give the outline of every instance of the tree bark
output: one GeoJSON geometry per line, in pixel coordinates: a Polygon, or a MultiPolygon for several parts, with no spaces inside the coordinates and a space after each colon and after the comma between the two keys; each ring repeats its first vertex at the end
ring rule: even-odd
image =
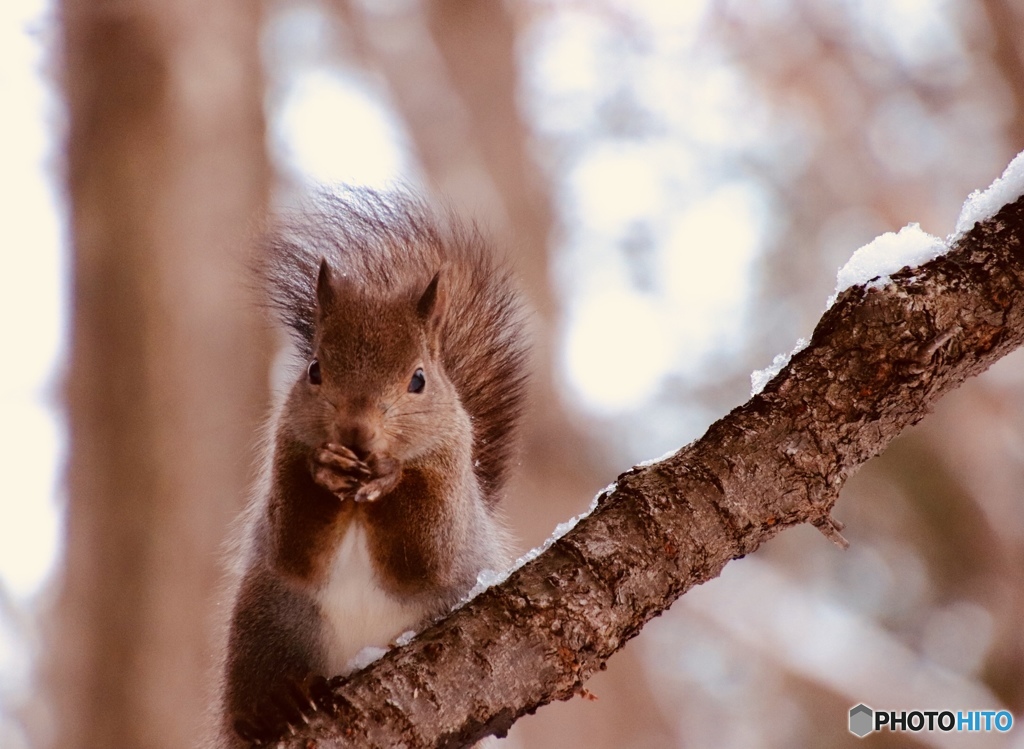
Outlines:
{"type": "Polygon", "coordinates": [[[320,716],[285,745],[303,748],[311,737],[322,747],[461,747],[490,734],[502,735],[516,719],[551,701],[584,693],[582,684],[649,621],[690,588],[717,576],[729,561],[751,553],[786,527],[811,522],[836,542],[844,544],[830,513],[846,478],[908,426],[922,420],[936,400],[1024,342],[1024,201],[1022,197],[957,241],[949,253],[915,269],[902,269],[882,288],[853,287],[844,292],[818,323],[811,341],[760,393],[710,427],[704,437],[665,460],[625,472],[602,494],[594,512],[540,556],[415,638],[336,688],[337,716],[320,716]]]}

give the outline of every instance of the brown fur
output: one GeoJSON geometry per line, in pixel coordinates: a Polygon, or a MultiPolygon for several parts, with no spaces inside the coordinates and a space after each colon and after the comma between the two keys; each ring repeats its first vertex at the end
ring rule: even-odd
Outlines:
{"type": "MultiPolygon", "coordinates": [[[[312,355],[316,330],[316,278],[321,257],[336,270],[341,268],[370,301],[421,294],[441,267],[452,266],[448,283],[449,308],[456,312],[446,317],[440,336],[442,361],[473,423],[473,466],[488,502],[497,503],[515,446],[514,433],[522,402],[525,377],[525,350],[521,306],[508,268],[497,261],[477,231],[450,219],[441,221],[421,203],[408,195],[379,193],[371,190],[348,190],[337,193],[325,193],[296,220],[285,222],[270,237],[266,254],[259,270],[269,290],[269,302],[284,324],[291,328],[304,358],[312,355]]],[[[395,328],[382,325],[377,330],[395,332],[395,328]]]]}
{"type": "MultiPolygon", "coordinates": [[[[286,702],[275,701],[281,676],[294,684],[341,662],[358,645],[383,643],[424,618],[441,614],[472,587],[480,570],[508,562],[504,531],[495,513],[511,458],[524,378],[524,348],[519,303],[507,270],[490,255],[476,232],[436,219],[409,196],[350,191],[321,195],[315,207],[272,234],[262,269],[272,306],[296,335],[301,367],[275,421],[267,484],[252,513],[248,552],[234,610],[225,676],[225,726],[241,718],[245,735],[270,738],[292,719],[296,705],[285,683],[286,702]]],[[[227,743],[239,743],[239,737],[226,729],[227,743]]]]}
{"type": "Polygon", "coordinates": [[[340,503],[337,497],[315,483],[311,477],[308,459],[282,444],[280,464],[275,468],[274,486],[279,490],[271,495],[268,511],[270,525],[273,529],[273,565],[282,573],[298,582],[313,585],[320,583],[326,575],[325,566],[331,552],[336,546],[352,519],[355,509],[353,503],[340,503]]]}

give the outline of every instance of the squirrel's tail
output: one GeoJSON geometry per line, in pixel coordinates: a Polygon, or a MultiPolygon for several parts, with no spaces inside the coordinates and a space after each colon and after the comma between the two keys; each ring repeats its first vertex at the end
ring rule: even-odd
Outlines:
{"type": "Polygon", "coordinates": [[[475,228],[462,225],[450,215],[439,216],[406,192],[384,192],[363,188],[347,188],[337,191],[321,191],[310,206],[278,223],[268,237],[266,250],[257,266],[270,304],[283,324],[291,328],[303,357],[311,357],[315,322],[315,287],[320,258],[381,294],[408,294],[410,289],[423,289],[442,266],[446,268],[445,279],[449,286],[449,311],[442,335],[442,363],[472,421],[474,433],[473,465],[485,497],[492,504],[498,501],[516,444],[515,433],[523,403],[526,377],[526,348],[522,302],[508,266],[496,258],[475,228]]]}

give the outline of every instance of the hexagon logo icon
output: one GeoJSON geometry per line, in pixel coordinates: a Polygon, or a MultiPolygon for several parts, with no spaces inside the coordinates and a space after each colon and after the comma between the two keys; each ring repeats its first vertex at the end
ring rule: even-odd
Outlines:
{"type": "Polygon", "coordinates": [[[849,731],[860,738],[862,738],[873,732],[873,710],[869,707],[861,703],[850,709],[849,714],[849,731]]]}

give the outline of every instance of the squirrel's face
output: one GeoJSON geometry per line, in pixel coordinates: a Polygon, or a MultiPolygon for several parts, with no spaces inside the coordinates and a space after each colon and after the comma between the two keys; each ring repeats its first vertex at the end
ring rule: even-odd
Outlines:
{"type": "Polygon", "coordinates": [[[382,299],[343,279],[334,279],[324,264],[318,284],[318,307],[314,354],[294,388],[292,396],[306,403],[303,411],[321,440],[345,445],[363,460],[386,458],[407,461],[434,451],[445,443],[470,445],[470,421],[444,368],[440,354],[446,302],[440,274],[417,292],[382,299]]]}

